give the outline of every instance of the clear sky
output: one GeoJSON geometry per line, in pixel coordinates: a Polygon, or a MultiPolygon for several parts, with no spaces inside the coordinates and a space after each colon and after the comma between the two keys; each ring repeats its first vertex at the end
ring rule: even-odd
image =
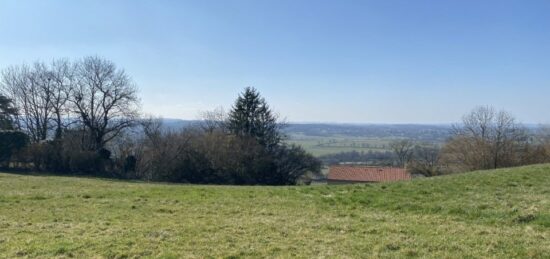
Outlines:
{"type": "Polygon", "coordinates": [[[274,109],[289,121],[392,123],[439,123],[454,122],[476,105],[490,105],[509,111],[522,121],[530,123],[550,122],[550,1],[463,0],[449,1],[396,0],[362,1],[327,0],[173,1],[92,1],[0,0],[0,67],[62,57],[77,58],[89,55],[98,55],[112,60],[129,73],[140,88],[144,112],[170,118],[195,119],[200,111],[209,110],[219,106],[230,107],[238,92],[248,85],[258,88],[274,109]]]}

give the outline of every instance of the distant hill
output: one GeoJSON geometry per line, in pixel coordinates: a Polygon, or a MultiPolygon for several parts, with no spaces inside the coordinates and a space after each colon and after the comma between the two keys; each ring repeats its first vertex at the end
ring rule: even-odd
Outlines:
{"type": "Polygon", "coordinates": [[[444,141],[450,134],[451,125],[433,125],[411,124],[305,124],[289,123],[285,131],[290,134],[302,134],[308,136],[328,137],[333,136],[365,137],[368,138],[408,138],[423,141],[432,141],[437,142],[444,141]]]}
{"type": "Polygon", "coordinates": [[[198,120],[187,120],[163,118],[162,120],[164,128],[165,127],[171,129],[178,129],[188,127],[190,126],[199,124],[201,122],[198,120]]]}
{"type": "MultiPolygon", "coordinates": [[[[283,131],[290,135],[299,135],[317,137],[345,136],[352,137],[375,138],[409,138],[421,141],[443,142],[450,134],[451,125],[403,124],[349,124],[327,123],[288,123],[283,131]]],[[[163,119],[165,127],[173,129],[186,127],[199,124],[200,120],[163,119]]]]}
{"type": "MultiPolygon", "coordinates": [[[[445,142],[450,135],[451,131],[451,125],[397,124],[349,124],[327,123],[287,123],[283,130],[288,137],[288,142],[301,146],[313,155],[318,156],[354,151],[361,152],[378,151],[382,152],[389,151],[389,143],[396,139],[401,139],[405,138],[414,140],[418,142],[422,142],[440,145],[445,142]]],[[[164,127],[171,129],[176,129],[188,127],[200,124],[200,121],[194,120],[164,119],[164,127]]]]}

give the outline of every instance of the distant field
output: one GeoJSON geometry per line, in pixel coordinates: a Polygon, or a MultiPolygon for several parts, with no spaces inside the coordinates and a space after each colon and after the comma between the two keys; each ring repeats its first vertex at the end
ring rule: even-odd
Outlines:
{"type": "Polygon", "coordinates": [[[328,137],[324,136],[308,136],[300,134],[292,134],[287,142],[302,146],[306,150],[315,156],[318,156],[343,152],[356,151],[360,152],[377,151],[389,151],[389,143],[396,138],[384,138],[362,137],[356,137],[337,135],[328,137]]]}
{"type": "Polygon", "coordinates": [[[392,141],[398,139],[410,139],[420,143],[442,144],[448,137],[450,130],[450,126],[436,125],[378,124],[290,124],[284,131],[289,137],[288,143],[293,143],[301,146],[309,152],[316,156],[353,151],[363,152],[374,151],[389,151],[388,145],[392,141]]]}
{"type": "Polygon", "coordinates": [[[413,257],[432,258],[548,258],[550,251],[550,164],[501,170],[477,172],[389,184],[367,184],[340,186],[253,187],[217,186],[196,186],[146,183],[67,177],[0,174],[0,257],[105,257],[114,258],[137,257],[192,258],[217,257],[235,258],[242,257],[372,257],[395,258],[413,257]]]}
{"type": "Polygon", "coordinates": [[[375,151],[384,151],[389,150],[387,146],[388,140],[360,138],[339,137],[309,137],[305,138],[294,138],[287,141],[288,143],[292,143],[301,146],[306,150],[315,156],[320,156],[324,155],[350,151],[367,152],[370,150],[375,151]]]}

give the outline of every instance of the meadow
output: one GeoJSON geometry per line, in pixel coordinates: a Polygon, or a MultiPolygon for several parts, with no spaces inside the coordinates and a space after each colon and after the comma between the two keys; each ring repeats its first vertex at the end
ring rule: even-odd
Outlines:
{"type": "Polygon", "coordinates": [[[550,164],[489,171],[482,171],[386,184],[361,184],[341,186],[300,186],[278,187],[252,186],[209,186],[150,183],[79,177],[47,176],[0,173],[0,258],[26,257],[78,257],[119,258],[135,257],[194,258],[288,257],[317,258],[367,257],[380,258],[472,258],[476,257],[497,258],[547,258],[550,253],[550,164]]]}
{"type": "Polygon", "coordinates": [[[401,139],[411,139],[418,143],[429,143],[439,145],[445,142],[449,135],[450,131],[450,126],[434,125],[408,125],[404,124],[400,125],[384,124],[289,124],[284,130],[289,139],[285,142],[301,146],[310,153],[317,157],[325,155],[351,151],[364,152],[380,152],[391,151],[389,144],[393,141],[401,139]]]}
{"type": "Polygon", "coordinates": [[[341,135],[321,136],[311,136],[300,134],[292,134],[286,142],[289,143],[299,145],[314,156],[319,156],[344,152],[356,151],[361,152],[378,151],[382,152],[391,150],[388,145],[396,138],[361,137],[341,135]]]}

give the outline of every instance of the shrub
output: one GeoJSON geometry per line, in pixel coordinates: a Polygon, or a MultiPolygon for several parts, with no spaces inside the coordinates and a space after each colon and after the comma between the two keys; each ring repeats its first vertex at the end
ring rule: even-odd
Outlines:
{"type": "Polygon", "coordinates": [[[68,167],[68,172],[81,173],[97,174],[103,171],[101,167],[102,163],[100,155],[96,152],[90,151],[80,151],[76,152],[72,152],[70,155],[67,155],[66,160],[68,167]]]}
{"type": "Polygon", "coordinates": [[[27,135],[21,132],[17,131],[0,131],[0,165],[9,166],[9,163],[14,155],[28,145],[29,139],[27,135]]]}

